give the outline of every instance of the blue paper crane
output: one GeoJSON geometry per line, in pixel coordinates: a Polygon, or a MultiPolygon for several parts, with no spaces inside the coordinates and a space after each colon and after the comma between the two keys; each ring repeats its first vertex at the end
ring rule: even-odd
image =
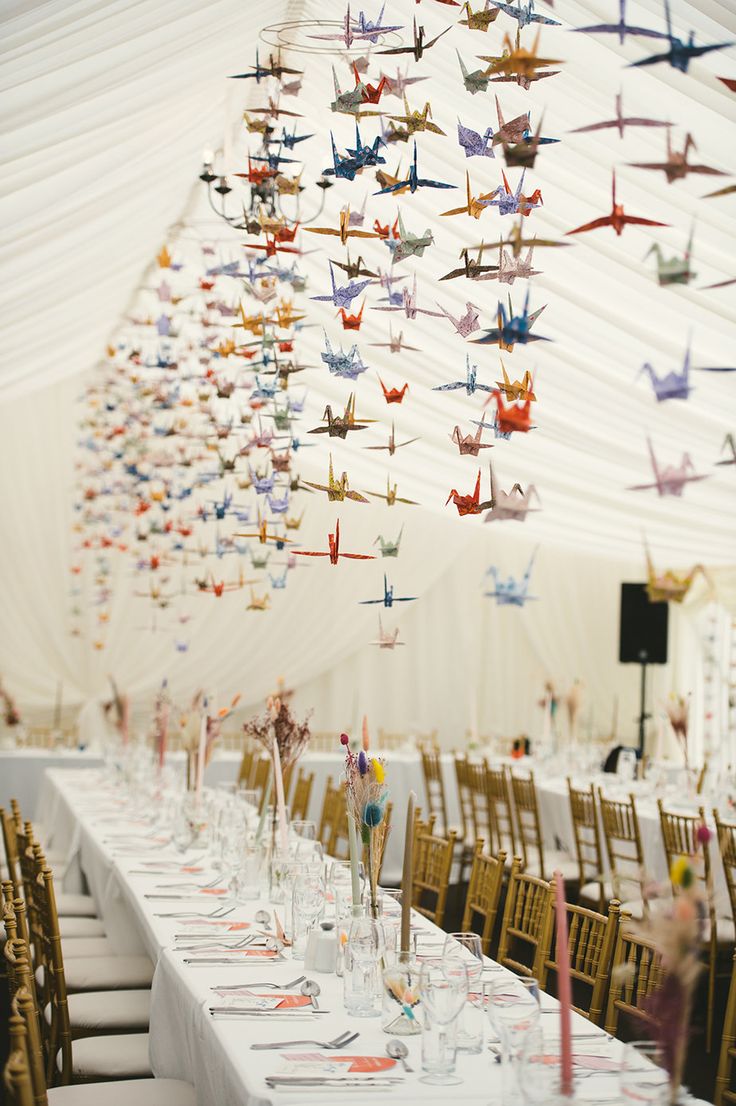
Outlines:
{"type": "Polygon", "coordinates": [[[387,194],[402,191],[408,187],[412,194],[422,187],[451,189],[457,186],[424,178],[419,178],[417,166],[417,146],[415,140],[414,149],[413,160],[409,170],[409,174],[406,179],[387,186],[374,193],[374,195],[387,194]]]}
{"type": "Polygon", "coordinates": [[[666,52],[650,56],[629,64],[633,67],[649,66],[666,60],[674,68],[684,73],[688,70],[691,59],[713,51],[733,46],[735,42],[724,42],[715,44],[696,46],[694,31],[690,31],[687,42],[683,42],[679,37],[673,35],[672,30],[669,0],[664,0],[665,14],[667,29],[665,37],[669,40],[669,48],[666,52]]]}
{"type": "Polygon", "coordinates": [[[338,353],[333,350],[328,337],[325,331],[325,351],[320,354],[321,359],[327,364],[329,371],[334,375],[354,380],[369,367],[362,362],[357,344],[353,345],[347,353],[341,347],[338,353]]]}
{"type": "Polygon", "coordinates": [[[523,575],[518,582],[512,574],[505,580],[500,578],[496,566],[491,566],[485,573],[493,578],[494,590],[483,593],[486,597],[495,598],[497,606],[507,605],[523,607],[526,600],[534,600],[538,597],[528,595],[531,573],[538,547],[532,554],[528,565],[523,575]]]}
{"type": "Polygon", "coordinates": [[[384,574],[384,594],[382,598],[363,601],[359,601],[361,605],[366,605],[381,604],[386,608],[391,608],[395,602],[415,601],[418,597],[398,597],[394,595],[394,585],[389,586],[387,580],[386,574],[384,574]]]}
{"type": "Polygon", "coordinates": [[[496,391],[495,387],[477,383],[477,365],[471,365],[468,354],[466,354],[466,379],[463,381],[455,381],[438,386],[434,386],[432,390],[438,390],[449,391],[463,389],[466,391],[466,395],[471,396],[477,391],[482,391],[490,393],[496,391]]]}

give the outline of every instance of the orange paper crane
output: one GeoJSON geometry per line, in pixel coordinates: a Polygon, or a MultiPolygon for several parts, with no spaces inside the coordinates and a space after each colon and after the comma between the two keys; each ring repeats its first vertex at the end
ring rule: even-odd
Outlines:
{"type": "Polygon", "coordinates": [[[385,399],[387,404],[400,404],[402,401],[409,387],[408,382],[403,385],[401,389],[395,388],[391,388],[387,389],[381,378],[378,377],[382,390],[385,399]]]}
{"type": "Polygon", "coordinates": [[[500,393],[495,393],[497,409],[496,421],[498,431],[502,433],[521,432],[525,433],[533,428],[530,422],[531,398],[517,404],[505,405],[500,393]]]}
{"type": "Polygon", "coordinates": [[[373,238],[379,237],[379,234],[374,231],[366,231],[350,226],[350,211],[349,204],[340,210],[338,227],[304,227],[307,232],[325,235],[330,235],[339,237],[341,244],[346,245],[350,237],[373,238]]]}
{"type": "Polygon", "coordinates": [[[247,172],[241,173],[234,173],[233,176],[247,180],[251,184],[258,186],[263,185],[266,181],[275,176],[277,171],[268,166],[253,166],[250,155],[248,155],[248,168],[247,172]]]}
{"type": "Polygon", "coordinates": [[[521,381],[517,380],[511,383],[502,360],[501,365],[503,378],[503,382],[496,381],[497,387],[503,394],[507,400],[528,400],[532,402],[536,401],[536,397],[533,390],[533,379],[529,370],[526,370],[521,381]]]}
{"type": "Polygon", "coordinates": [[[682,603],[688,593],[696,575],[700,572],[708,581],[708,576],[702,563],[695,565],[686,573],[679,573],[675,570],[669,569],[659,574],[656,572],[649,549],[645,541],[645,549],[647,565],[647,582],[646,589],[650,602],[671,602],[682,603]]]}
{"type": "Polygon", "coordinates": [[[342,325],[344,330],[359,330],[362,322],[363,312],[365,305],[365,298],[357,314],[349,314],[344,307],[339,308],[337,315],[342,319],[342,325]]]}
{"type": "Polygon", "coordinates": [[[472,494],[461,495],[457,490],[453,488],[447,498],[446,505],[452,501],[456,507],[460,516],[472,515],[476,515],[493,506],[493,500],[481,502],[480,497],[481,471],[479,468],[474,490],[472,494]]]}
{"type": "Polygon", "coordinates": [[[246,610],[252,610],[265,611],[270,608],[270,592],[265,592],[263,596],[257,596],[251,587],[250,592],[250,600],[246,607],[246,610]]]}
{"type": "Polygon", "coordinates": [[[260,544],[265,544],[270,541],[281,543],[291,541],[291,539],[285,537],[277,534],[272,534],[268,532],[268,519],[262,518],[259,510],[258,515],[258,527],[256,532],[240,533],[236,533],[233,537],[250,538],[257,538],[260,544]]]}
{"type": "Polygon", "coordinates": [[[489,63],[489,73],[501,74],[495,79],[515,82],[525,89],[529,88],[531,82],[554,75],[559,72],[546,67],[562,63],[560,59],[543,58],[538,56],[537,52],[539,44],[540,32],[537,32],[531,51],[520,45],[520,33],[517,29],[515,44],[508,34],[504,34],[503,49],[501,56],[479,56],[479,60],[489,63]]]}
{"type": "Polygon", "coordinates": [[[470,3],[466,2],[463,6],[463,11],[466,15],[466,19],[461,19],[459,23],[466,26],[470,29],[482,32],[487,32],[491,23],[495,21],[500,12],[500,8],[491,5],[489,0],[485,0],[485,6],[474,11],[470,3]]]}
{"type": "MultiPolygon", "coordinates": [[[[472,194],[469,177],[469,173],[466,171],[466,204],[441,213],[441,216],[452,216],[461,214],[465,214],[477,220],[483,212],[489,207],[489,202],[493,195],[493,192],[478,195],[477,197],[472,194]]],[[[527,212],[522,212],[522,214],[527,214],[527,212]]]]}
{"type": "Polygon", "coordinates": [[[340,529],[339,519],[337,519],[334,533],[328,533],[328,551],[314,551],[294,550],[292,555],[298,555],[314,557],[328,557],[331,565],[337,565],[340,558],[360,560],[375,559],[375,555],[348,553],[341,552],[339,547],[340,543],[340,529]]]}
{"type": "Polygon", "coordinates": [[[653,220],[629,215],[625,213],[623,204],[618,203],[616,197],[616,178],[614,170],[612,174],[612,206],[610,214],[598,218],[567,232],[567,235],[582,233],[608,226],[612,227],[618,237],[623,233],[625,225],[668,226],[668,224],[653,220]]]}

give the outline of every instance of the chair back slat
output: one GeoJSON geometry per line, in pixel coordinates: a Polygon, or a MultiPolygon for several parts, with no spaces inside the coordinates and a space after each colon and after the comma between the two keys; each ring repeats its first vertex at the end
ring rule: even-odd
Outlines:
{"type": "Polygon", "coordinates": [[[626,800],[616,800],[605,797],[599,787],[598,792],[598,803],[615,898],[624,901],[642,898],[645,873],[642,839],[633,794],[626,800]]]}
{"type": "Polygon", "coordinates": [[[485,788],[491,823],[491,835],[488,839],[489,852],[494,853],[505,852],[507,856],[513,857],[517,854],[516,841],[516,830],[515,826],[509,774],[505,768],[495,769],[487,765],[485,772],[485,788]]]}
{"type": "Polygon", "coordinates": [[[290,805],[292,820],[305,820],[307,816],[314,780],[314,773],[306,774],[301,767],[294,785],[294,789],[290,805]]]}
{"type": "Polygon", "coordinates": [[[652,942],[636,934],[630,927],[630,915],[622,913],[614,950],[605,1020],[605,1031],[613,1036],[617,1035],[622,1014],[635,1022],[644,1022],[654,1027],[654,1019],[646,1009],[646,1001],[663,983],[664,971],[659,954],[652,942]]]}
{"type": "Polygon", "coordinates": [[[439,823],[439,827],[443,833],[448,828],[447,808],[444,781],[440,750],[438,745],[434,744],[430,746],[421,745],[420,750],[422,769],[427,799],[427,806],[429,811],[439,823]]]}
{"type": "Polygon", "coordinates": [[[736,953],[733,962],[732,972],[724,1021],[718,1067],[715,1085],[714,1103],[718,1106],[723,1106],[728,1103],[736,1103],[736,1086],[734,1079],[736,1056],[736,953]]]}
{"type": "Polygon", "coordinates": [[[497,856],[491,856],[483,853],[483,841],[480,837],[477,841],[471,869],[461,928],[465,932],[476,932],[480,934],[484,954],[489,955],[494,931],[503,881],[506,854],[502,852],[497,856]],[[482,926],[476,929],[477,919],[482,920],[482,926]]]}
{"type": "Polygon", "coordinates": [[[592,882],[599,884],[599,909],[603,910],[605,902],[604,875],[604,866],[598,815],[593,785],[589,789],[575,788],[569,776],[567,781],[578,868],[579,887],[592,882]]]}
{"type": "Polygon", "coordinates": [[[736,927],[736,824],[723,822],[720,817],[718,811],[714,809],[713,813],[716,827],[718,844],[731,906],[732,917],[736,927]]]}
{"type": "Polygon", "coordinates": [[[412,890],[412,906],[418,911],[441,928],[444,920],[449,882],[455,850],[456,832],[451,830],[447,838],[430,834],[419,833],[415,834],[413,855],[412,890]]]}
{"type": "Polygon", "coordinates": [[[524,869],[533,868],[538,872],[541,878],[545,877],[544,850],[537,792],[533,772],[526,776],[517,776],[512,773],[510,778],[514,807],[516,814],[516,827],[521,850],[524,869]]]}
{"type": "Polygon", "coordinates": [[[549,884],[540,878],[523,873],[521,858],[514,856],[508,884],[499,944],[498,961],[518,974],[527,977],[537,977],[545,934],[548,926],[548,915],[550,907],[549,884]]]}

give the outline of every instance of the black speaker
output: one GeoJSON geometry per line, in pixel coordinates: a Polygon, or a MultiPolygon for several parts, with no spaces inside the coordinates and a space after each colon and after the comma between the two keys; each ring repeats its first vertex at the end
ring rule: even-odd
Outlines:
{"type": "Polygon", "coordinates": [[[668,604],[664,602],[651,602],[646,591],[646,585],[641,583],[621,583],[621,594],[619,656],[620,663],[666,664],[668,647],[668,604]]]}

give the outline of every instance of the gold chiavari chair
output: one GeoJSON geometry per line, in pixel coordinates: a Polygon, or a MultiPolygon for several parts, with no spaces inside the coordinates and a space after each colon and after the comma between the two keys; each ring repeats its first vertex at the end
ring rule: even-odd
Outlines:
{"type": "MultiPolygon", "coordinates": [[[[46,1044],[46,1081],[51,1086],[117,1077],[142,1078],[151,1074],[148,1056],[148,1023],[150,1011],[150,991],[145,988],[153,976],[148,958],[110,957],[110,961],[123,961],[135,969],[135,961],[144,960],[148,969],[143,986],[133,990],[133,983],[124,981],[113,997],[109,987],[96,992],[89,984],[94,973],[94,965],[105,967],[106,958],[92,958],[86,964],[91,973],[81,994],[73,994],[68,986],[55,905],[53,877],[39,848],[37,855],[39,869],[36,891],[36,902],[43,933],[43,990],[39,1013],[40,1022],[46,1044]]],[[[80,960],[70,960],[67,971],[79,974],[80,960]]]]}
{"type": "MultiPolygon", "coordinates": [[[[601,1024],[618,927],[620,904],[614,900],[609,905],[607,915],[577,904],[566,903],[568,926],[568,945],[574,1009],[596,1025],[601,1024]]],[[[536,969],[540,987],[547,992],[550,972],[556,976],[558,971],[556,940],[555,881],[553,878],[550,887],[546,926],[536,969]]]]}
{"type": "Polygon", "coordinates": [[[491,807],[486,787],[486,765],[484,761],[469,761],[467,767],[468,784],[470,792],[472,823],[475,839],[482,838],[484,842],[488,844],[488,851],[492,852],[493,834],[493,823],[491,807]]]}
{"type": "Polygon", "coordinates": [[[516,816],[516,826],[518,838],[521,848],[524,872],[537,875],[544,879],[558,869],[567,883],[577,883],[578,873],[577,861],[565,854],[555,850],[546,850],[544,846],[536,785],[533,773],[526,776],[517,776],[511,773],[510,777],[512,794],[516,816]]]}
{"type": "Polygon", "coordinates": [[[340,786],[334,788],[332,777],[328,776],[326,782],[318,828],[317,835],[325,851],[329,853],[329,848],[336,819],[345,806],[344,792],[340,786]]]}
{"type": "Polygon", "coordinates": [[[714,1099],[716,1106],[726,1106],[726,1104],[736,1104],[736,1088],[733,1076],[736,1057],[736,953],[733,960],[733,965],[723,1028],[719,1061],[715,1086],[714,1099]]]}
{"type": "Polygon", "coordinates": [[[641,919],[645,912],[643,893],[645,870],[641,833],[633,794],[626,800],[616,800],[605,797],[600,787],[598,793],[598,803],[611,876],[612,896],[622,902],[622,910],[629,914],[635,919],[641,919]]]}
{"type": "Polygon", "coordinates": [[[439,823],[441,830],[446,831],[448,824],[446,798],[440,750],[438,744],[420,746],[420,752],[428,809],[439,823]]]}
{"type": "MultiPolygon", "coordinates": [[[[706,824],[704,807],[700,807],[698,813],[690,815],[665,811],[663,802],[659,798],[658,805],[664,849],[669,872],[676,860],[684,856],[690,858],[695,877],[702,885],[706,896],[709,921],[708,931],[705,935],[704,944],[708,959],[708,987],[706,1033],[706,1049],[710,1053],[712,1043],[716,979],[718,975],[719,949],[719,923],[723,930],[720,941],[721,948],[732,950],[734,941],[734,927],[731,919],[718,920],[714,897],[709,842],[698,842],[698,831],[706,824]]],[[[677,889],[673,886],[673,892],[677,894],[677,889]]]]}
{"type": "Polygon", "coordinates": [[[506,857],[502,851],[497,857],[483,853],[483,840],[479,838],[476,844],[470,875],[461,928],[465,932],[480,932],[484,955],[489,955],[496,921],[503,880],[506,857]],[[477,919],[482,919],[482,928],[476,929],[477,919]]]}
{"type": "Polygon", "coordinates": [[[485,789],[491,821],[492,832],[488,839],[490,853],[505,852],[508,859],[513,857],[517,854],[516,841],[516,833],[509,775],[504,767],[497,769],[487,766],[485,770],[485,789]]]}
{"type": "Polygon", "coordinates": [[[583,905],[603,910],[606,903],[613,898],[613,890],[610,881],[604,881],[604,861],[594,789],[592,785],[587,789],[575,788],[569,776],[567,781],[578,868],[578,882],[579,886],[578,899],[583,905]]]}
{"type": "Polygon", "coordinates": [[[302,768],[300,768],[295,783],[290,805],[291,814],[292,820],[302,820],[306,819],[310,801],[314,780],[314,773],[306,774],[302,768]]]}
{"type": "Polygon", "coordinates": [[[661,985],[664,979],[664,972],[659,955],[653,943],[633,932],[630,927],[631,916],[622,911],[613,956],[607,1005],[604,1025],[607,1033],[617,1037],[621,1015],[628,1016],[636,1025],[637,1038],[641,1036],[641,1021],[650,1026],[654,1025],[654,1019],[646,1009],[646,1001],[661,985]]]}
{"type": "Polygon", "coordinates": [[[256,791],[259,797],[259,807],[262,807],[265,799],[268,783],[271,773],[271,767],[272,763],[271,758],[265,755],[255,756],[251,766],[251,772],[246,789],[256,791]]]}
{"type": "Polygon", "coordinates": [[[418,833],[415,837],[413,855],[412,888],[412,906],[420,913],[442,928],[446,908],[448,887],[455,853],[456,833],[452,830],[447,838],[430,834],[418,833]]]}
{"type": "Polygon", "coordinates": [[[196,1098],[193,1086],[183,1081],[164,1079],[140,1079],[78,1085],[71,1094],[66,1088],[47,1089],[42,1059],[39,1063],[40,1047],[37,1026],[37,1016],[33,1000],[25,987],[20,987],[12,1001],[10,1021],[10,1055],[3,1074],[3,1082],[6,1092],[6,1106],[121,1106],[121,1103],[133,1101],[140,1106],[195,1106],[196,1098]]]}
{"type": "Polygon", "coordinates": [[[243,751],[238,778],[238,785],[248,789],[254,759],[255,755],[254,750],[251,745],[246,745],[243,751]]]}
{"type": "Polygon", "coordinates": [[[334,731],[317,731],[312,733],[309,744],[309,748],[311,752],[334,752],[340,749],[339,734],[334,731]]]}
{"type": "Polygon", "coordinates": [[[720,817],[718,811],[714,808],[713,813],[716,826],[718,845],[724,871],[725,879],[728,890],[732,916],[732,920],[736,927],[736,824],[723,822],[720,817]]]}
{"type": "Polygon", "coordinates": [[[501,927],[498,956],[498,962],[520,975],[527,977],[534,977],[538,962],[539,952],[547,924],[547,915],[550,908],[549,883],[540,878],[521,871],[521,861],[519,857],[514,857],[509,877],[506,900],[501,927]]]}
{"type": "Polygon", "coordinates": [[[410,744],[411,740],[410,736],[406,733],[396,732],[387,732],[383,728],[379,728],[378,734],[377,747],[377,751],[394,751],[405,748],[410,744]]]}
{"type": "Polygon", "coordinates": [[[458,836],[461,843],[459,880],[463,882],[472,862],[475,849],[475,841],[478,835],[475,830],[471,775],[471,766],[466,755],[455,753],[453,757],[457,789],[460,808],[461,824],[458,836]]]}

